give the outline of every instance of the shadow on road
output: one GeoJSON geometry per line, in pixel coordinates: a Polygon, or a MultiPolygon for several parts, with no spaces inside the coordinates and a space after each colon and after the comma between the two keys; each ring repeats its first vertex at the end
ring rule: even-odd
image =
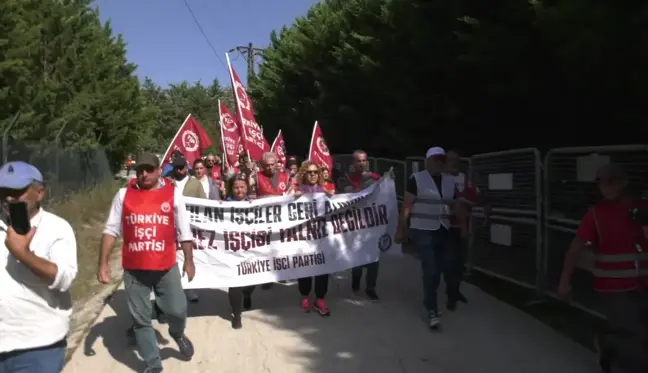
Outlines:
{"type": "MultiPolygon", "coordinates": [[[[419,262],[411,257],[382,259],[377,290],[382,300],[373,303],[365,297],[352,295],[348,272],[331,275],[328,298],[331,317],[322,317],[314,312],[306,314],[299,308],[300,298],[296,282],[276,283],[270,290],[254,289],[252,310],[243,313],[243,329],[233,330],[230,326],[230,309],[226,289],[199,290],[199,303],[189,303],[187,335],[195,341],[196,355],[191,363],[182,361],[174,342],[169,342],[165,326],[155,323],[166,370],[174,371],[258,373],[263,372],[288,373],[337,373],[373,371],[377,373],[441,373],[446,372],[511,373],[585,373],[591,370],[591,355],[579,346],[564,339],[540,323],[471,286],[464,288],[471,303],[455,312],[444,312],[441,331],[431,331],[426,327],[422,299],[419,262]]],[[[73,360],[67,372],[86,372],[88,368],[107,362],[92,373],[106,372],[117,373],[142,370],[142,363],[133,347],[128,346],[126,331],[130,322],[123,291],[118,291],[107,304],[111,307],[92,329],[85,341],[85,352],[90,353],[95,347],[98,356],[73,360]],[[101,360],[100,355],[110,355],[110,359],[101,360]]],[[[444,299],[441,285],[440,301],[444,299]]]]}

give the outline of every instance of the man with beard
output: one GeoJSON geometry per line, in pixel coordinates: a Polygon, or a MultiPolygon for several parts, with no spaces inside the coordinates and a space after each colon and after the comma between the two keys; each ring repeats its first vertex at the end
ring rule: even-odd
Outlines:
{"type": "Polygon", "coordinates": [[[213,154],[208,154],[205,159],[205,165],[207,169],[209,176],[213,179],[220,184],[222,180],[222,172],[221,161],[219,157],[213,154]]]}
{"type": "Polygon", "coordinates": [[[139,348],[139,352],[146,365],[144,372],[153,373],[162,372],[162,363],[155,332],[151,324],[152,306],[149,299],[151,290],[156,294],[156,302],[168,316],[169,326],[169,333],[176,342],[181,353],[187,359],[191,359],[194,354],[193,343],[185,336],[187,302],[183,293],[181,275],[186,274],[190,282],[196,273],[192,255],[193,237],[190,227],[189,216],[180,192],[170,184],[170,180],[161,178],[160,160],[154,154],[143,154],[137,157],[138,163],[136,167],[137,177],[131,180],[126,188],[120,189],[114,198],[101,241],[99,264],[97,279],[104,284],[112,283],[109,262],[112,249],[118,236],[123,236],[122,257],[125,291],[129,310],[134,322],[133,334],[139,348]],[[184,254],[185,259],[182,271],[177,267],[176,254],[178,242],[184,254]],[[154,246],[155,250],[145,250],[154,246]]]}
{"type": "MultiPolygon", "coordinates": [[[[377,174],[369,171],[369,167],[367,153],[362,150],[357,150],[353,152],[353,162],[348,173],[338,179],[337,183],[338,193],[349,193],[358,192],[367,188],[379,180],[380,176],[377,174]]],[[[355,294],[359,293],[361,280],[364,267],[367,271],[365,293],[371,300],[375,301],[380,300],[375,290],[378,275],[379,261],[362,266],[356,267],[352,269],[352,289],[355,294]]]]}

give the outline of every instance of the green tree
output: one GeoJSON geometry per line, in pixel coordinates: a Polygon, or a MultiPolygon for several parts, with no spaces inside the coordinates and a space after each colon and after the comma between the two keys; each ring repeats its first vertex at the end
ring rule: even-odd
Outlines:
{"type": "Polygon", "coordinates": [[[142,103],[134,65],[127,62],[125,55],[125,44],[122,38],[114,36],[109,24],[102,25],[97,11],[90,6],[91,1],[13,0],[1,2],[0,29],[8,31],[0,44],[0,79],[2,86],[0,93],[0,122],[4,127],[16,111],[20,111],[22,115],[20,121],[11,132],[13,138],[51,143],[58,135],[62,145],[67,148],[87,149],[100,146],[106,149],[113,163],[118,164],[127,153],[139,147],[140,139],[149,126],[146,116],[142,116],[142,103]]]}
{"type": "Polygon", "coordinates": [[[192,84],[185,81],[177,84],[172,84],[165,88],[159,86],[149,79],[145,79],[142,85],[141,93],[145,102],[145,109],[152,120],[147,146],[159,152],[164,152],[189,113],[193,114],[206,130],[213,142],[211,151],[220,153],[220,133],[218,99],[232,108],[233,96],[230,88],[221,86],[216,78],[210,85],[206,86],[199,82],[192,84]]]}
{"type": "Polygon", "coordinates": [[[259,121],[270,132],[283,128],[290,148],[301,145],[304,152],[313,120],[320,120],[333,151],[347,152],[359,146],[383,156],[404,156],[419,153],[434,143],[463,148],[476,152],[531,146],[547,147],[599,143],[628,142],[627,134],[642,129],[648,109],[643,103],[648,92],[648,54],[643,46],[648,45],[648,3],[636,1],[620,4],[583,0],[523,2],[508,0],[493,3],[440,0],[358,0],[338,1],[330,0],[319,3],[292,25],[270,35],[271,44],[265,53],[264,63],[251,88],[259,121]],[[616,131],[610,135],[591,130],[592,122],[614,123],[616,131]],[[568,129],[557,136],[553,128],[568,129]]]}

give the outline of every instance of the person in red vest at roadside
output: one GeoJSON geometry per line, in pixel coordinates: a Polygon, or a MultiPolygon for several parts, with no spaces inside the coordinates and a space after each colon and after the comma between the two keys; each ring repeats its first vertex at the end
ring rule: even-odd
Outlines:
{"type": "MultiPolygon", "coordinates": [[[[378,174],[369,171],[369,165],[366,151],[361,150],[357,150],[353,152],[353,162],[350,168],[350,171],[338,180],[337,185],[339,193],[349,193],[358,192],[369,187],[381,178],[378,174]]],[[[377,260],[376,262],[353,268],[352,273],[352,291],[357,294],[360,290],[360,285],[363,271],[363,267],[367,269],[365,294],[372,300],[377,301],[379,298],[375,290],[378,275],[379,263],[377,260]]]]}
{"type": "Polygon", "coordinates": [[[563,269],[558,288],[558,295],[567,300],[571,292],[571,278],[583,250],[590,250],[596,255],[592,272],[594,279],[594,288],[598,293],[601,306],[607,319],[606,329],[597,340],[599,363],[603,372],[611,372],[612,366],[620,364],[630,373],[648,373],[648,240],[642,222],[634,220],[631,212],[635,209],[645,209],[648,205],[646,201],[634,200],[628,192],[628,179],[626,173],[619,165],[609,164],[600,168],[597,173],[597,185],[604,199],[586,212],[582,219],[576,234],[565,256],[563,269]]]}
{"type": "Polygon", "coordinates": [[[187,304],[180,277],[186,275],[189,281],[193,280],[195,273],[192,251],[194,240],[181,190],[176,189],[170,180],[161,178],[160,162],[157,156],[148,153],[137,156],[136,177],[115,195],[102,237],[97,278],[102,283],[107,284],[112,282],[109,264],[112,249],[118,236],[123,236],[122,255],[123,277],[128,307],[134,322],[134,332],[140,354],[146,365],[146,373],[162,372],[162,364],[155,332],[151,323],[153,307],[149,297],[152,290],[155,294],[157,304],[166,316],[169,326],[169,333],[176,342],[181,353],[186,358],[190,360],[194,353],[193,343],[185,335],[187,304]],[[176,263],[177,241],[185,255],[182,273],[176,263]]]}

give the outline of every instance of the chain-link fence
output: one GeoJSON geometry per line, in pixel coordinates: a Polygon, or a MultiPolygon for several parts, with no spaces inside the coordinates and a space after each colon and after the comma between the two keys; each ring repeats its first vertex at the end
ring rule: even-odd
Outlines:
{"type": "Polygon", "coordinates": [[[108,159],[103,149],[81,150],[64,149],[54,144],[42,144],[38,142],[31,142],[15,141],[10,139],[0,144],[0,154],[2,154],[2,164],[11,161],[22,161],[32,164],[41,171],[48,189],[48,195],[52,198],[64,197],[76,192],[86,189],[106,181],[113,177],[108,159]]]}

